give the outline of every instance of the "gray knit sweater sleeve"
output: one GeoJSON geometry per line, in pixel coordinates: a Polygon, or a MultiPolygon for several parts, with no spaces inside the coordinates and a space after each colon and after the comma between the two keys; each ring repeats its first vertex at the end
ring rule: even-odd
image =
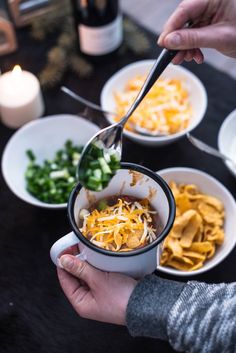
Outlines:
{"type": "Polygon", "coordinates": [[[193,353],[236,353],[236,283],[226,284],[207,284],[193,281],[186,284],[159,278],[156,276],[152,275],[144,278],[136,287],[132,294],[127,307],[126,320],[128,329],[131,335],[136,336],[146,336],[168,340],[175,350],[193,353]]]}

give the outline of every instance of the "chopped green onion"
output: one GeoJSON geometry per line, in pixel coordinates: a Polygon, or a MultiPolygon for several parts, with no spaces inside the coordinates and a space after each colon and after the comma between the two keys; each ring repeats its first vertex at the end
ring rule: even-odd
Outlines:
{"type": "Polygon", "coordinates": [[[100,200],[98,203],[97,209],[100,211],[105,210],[106,209],[108,205],[106,200],[100,200]]]}
{"type": "Polygon", "coordinates": [[[74,145],[71,140],[67,140],[64,145],[64,147],[56,152],[54,158],[50,160],[45,160],[41,166],[36,163],[36,158],[32,150],[27,150],[26,153],[30,161],[25,172],[26,183],[26,187],[29,192],[38,199],[44,202],[54,204],[59,203],[67,203],[69,195],[76,182],[76,177],[77,167],[81,152],[84,147],[80,146],[74,145]]]}
{"type": "Polygon", "coordinates": [[[30,161],[32,161],[32,162],[36,160],[34,159],[36,159],[34,154],[32,150],[27,150],[26,153],[30,161]]]}
{"type": "Polygon", "coordinates": [[[85,188],[95,191],[100,191],[104,189],[120,167],[120,154],[115,150],[110,149],[106,149],[101,141],[97,141],[96,143],[92,145],[89,151],[86,151],[86,157],[82,165],[79,173],[81,182],[85,188]]]}
{"type": "Polygon", "coordinates": [[[109,166],[105,160],[105,159],[101,157],[99,158],[98,159],[98,160],[100,164],[102,170],[104,174],[111,174],[112,172],[109,166]]]}

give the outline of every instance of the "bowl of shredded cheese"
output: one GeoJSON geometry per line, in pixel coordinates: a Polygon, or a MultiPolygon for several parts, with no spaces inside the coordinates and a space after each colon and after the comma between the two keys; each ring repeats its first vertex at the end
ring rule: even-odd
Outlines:
{"type": "MultiPolygon", "coordinates": [[[[201,81],[190,71],[180,66],[169,65],[154,85],[126,124],[124,130],[124,134],[129,138],[138,143],[146,145],[163,145],[171,143],[182,137],[188,132],[192,130],[200,123],[204,116],[207,105],[207,97],[205,89],[201,81]]],[[[145,60],[133,63],[123,68],[116,73],[107,81],[102,90],[101,95],[101,105],[103,109],[110,112],[114,112],[114,115],[110,114],[105,115],[110,123],[118,122],[126,113],[140,90],[154,62],[153,60],[145,60]]]]}

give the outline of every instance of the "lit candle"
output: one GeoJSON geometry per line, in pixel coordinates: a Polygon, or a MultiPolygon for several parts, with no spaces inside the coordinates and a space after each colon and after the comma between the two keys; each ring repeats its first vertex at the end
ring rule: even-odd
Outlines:
{"type": "Polygon", "coordinates": [[[44,105],[39,82],[37,78],[31,73],[27,71],[22,71],[18,64],[11,72],[6,72],[0,76],[0,114],[2,122],[6,125],[12,128],[17,128],[30,121],[41,117],[44,111],[44,105]]]}

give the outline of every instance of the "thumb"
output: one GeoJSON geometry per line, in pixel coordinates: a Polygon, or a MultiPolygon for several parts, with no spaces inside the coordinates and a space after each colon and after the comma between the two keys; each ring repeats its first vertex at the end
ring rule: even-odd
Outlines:
{"type": "Polygon", "coordinates": [[[207,27],[198,28],[186,29],[175,31],[169,34],[163,39],[164,45],[167,49],[176,49],[185,50],[197,48],[218,48],[220,43],[223,39],[224,35],[219,27],[216,27],[212,25],[207,27]]]}
{"type": "Polygon", "coordinates": [[[79,258],[72,255],[64,255],[60,257],[60,263],[65,271],[66,271],[78,279],[84,281],[88,286],[88,287],[92,288],[97,281],[100,281],[101,277],[103,274],[101,271],[88,264],[86,261],[81,261],[79,258]]]}

